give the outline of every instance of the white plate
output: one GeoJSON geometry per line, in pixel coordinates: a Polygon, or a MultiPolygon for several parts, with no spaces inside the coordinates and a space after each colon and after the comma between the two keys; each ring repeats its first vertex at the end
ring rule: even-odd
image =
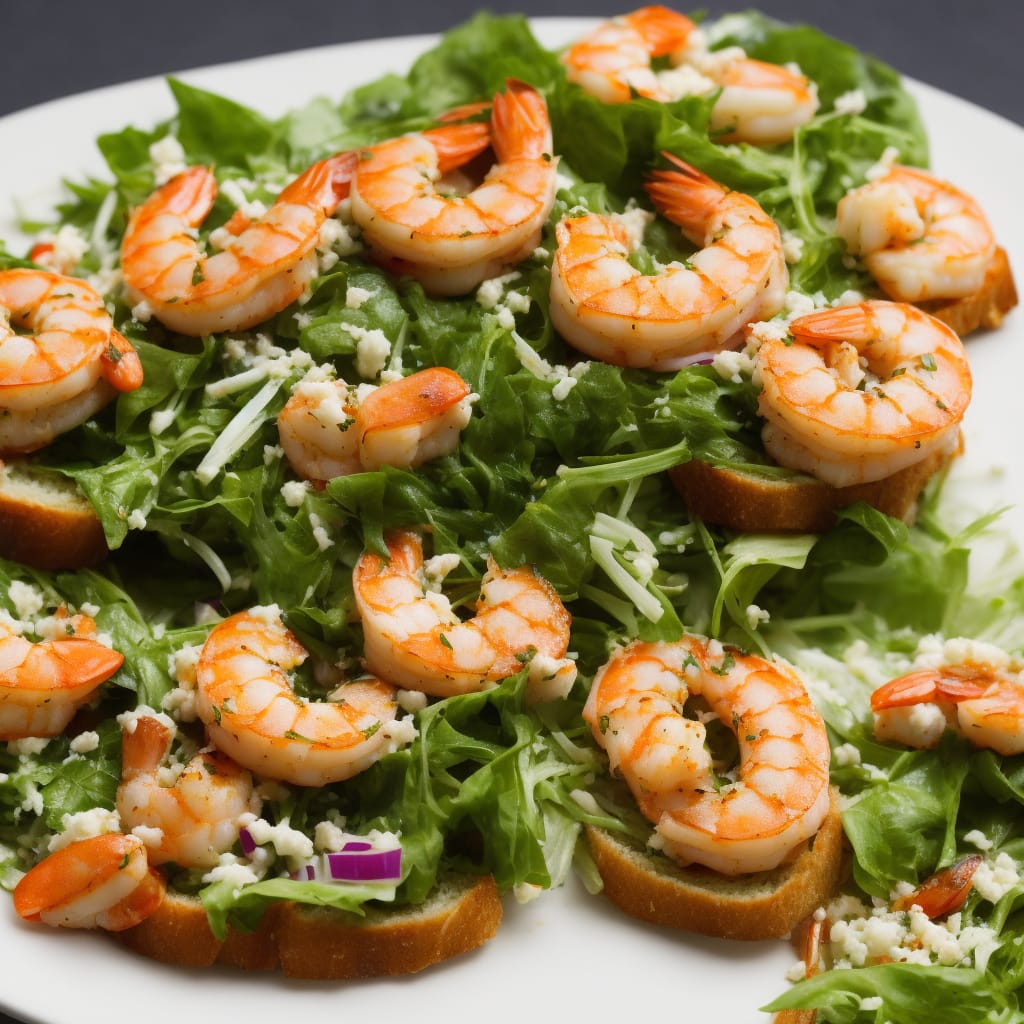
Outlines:
{"type": "MultiPolygon", "coordinates": [[[[786,988],[785,973],[795,956],[785,943],[741,943],[707,940],[634,922],[602,899],[588,897],[575,882],[524,907],[509,901],[498,937],[480,951],[413,977],[342,984],[290,982],[277,975],[244,974],[228,970],[186,971],[134,957],[105,937],[28,927],[16,919],[10,899],[0,895],[0,1007],[41,1024],[107,1024],[113,1008],[142,1015],[149,1024],[238,1019],[254,1024],[295,1019],[400,1020],[426,1024],[552,1020],[564,1013],[593,1022],[620,1022],[648,1013],[739,1024],[768,1021],[756,1008],[786,988]]],[[[147,127],[173,113],[173,103],[162,79],[149,79],[61,100],[0,119],[0,234],[16,252],[20,246],[9,204],[16,199],[31,212],[51,208],[59,179],[105,172],[93,140],[130,122],[147,127]]],[[[931,132],[934,168],[980,198],[1016,268],[1024,268],[1024,217],[1017,196],[1024,132],[1010,122],[930,87],[910,83],[931,132]]],[[[966,423],[967,452],[956,473],[965,490],[982,509],[1024,496],[1024,466],[1012,420],[1019,424],[1024,376],[1024,313],[1018,310],[1000,330],[969,341],[977,391],[966,423]]],[[[391,70],[402,72],[432,40],[420,36],[336,46],[188,72],[180,77],[275,116],[319,94],[339,98],[347,89],[391,70]]],[[[542,41],[553,46],[578,36],[588,22],[571,19],[543,19],[535,23],[542,41]]],[[[1018,536],[1024,536],[1020,509],[1011,513],[1018,536]]]]}

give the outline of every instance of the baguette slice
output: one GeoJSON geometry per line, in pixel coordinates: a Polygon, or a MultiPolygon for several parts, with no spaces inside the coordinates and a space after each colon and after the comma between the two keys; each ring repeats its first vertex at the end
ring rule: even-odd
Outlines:
{"type": "Polygon", "coordinates": [[[1018,296],[1007,254],[1001,247],[997,247],[981,288],[975,294],[956,300],[939,300],[920,303],[922,309],[946,323],[960,336],[964,336],[978,329],[993,329],[999,327],[1006,314],[1018,304],[1018,296]]]}
{"type": "Polygon", "coordinates": [[[369,909],[365,917],[336,909],[285,902],[272,905],[252,934],[231,930],[223,943],[213,935],[200,900],[169,891],[157,911],[138,925],[112,935],[115,939],[138,953],[166,963],[195,967],[223,964],[250,971],[279,969],[290,978],[338,980],[414,973],[439,962],[479,947],[495,935],[502,917],[502,903],[492,876],[457,875],[441,880],[431,897],[421,906],[387,910],[369,909]]]}
{"type": "Polygon", "coordinates": [[[55,472],[38,469],[20,460],[0,463],[0,556],[42,569],[52,570],[86,568],[100,562],[109,554],[102,526],[91,504],[82,494],[74,481],[55,472]]]}
{"type": "Polygon", "coordinates": [[[844,869],[843,836],[837,791],[832,790],[830,811],[821,829],[790,861],[770,871],[730,877],[699,866],[682,867],[605,830],[589,825],[585,827],[590,849],[604,883],[604,893],[627,914],[648,922],[722,938],[753,940],[785,937],[837,890],[844,869]]]}
{"type": "Polygon", "coordinates": [[[695,459],[669,470],[670,478],[692,514],[705,521],[741,531],[760,532],[825,532],[834,525],[838,511],[859,501],[866,502],[885,514],[909,522],[913,520],[919,495],[931,477],[945,467],[952,457],[948,451],[934,451],[921,461],[879,481],[837,488],[808,476],[785,479],[771,479],[716,466],[695,459]]]}

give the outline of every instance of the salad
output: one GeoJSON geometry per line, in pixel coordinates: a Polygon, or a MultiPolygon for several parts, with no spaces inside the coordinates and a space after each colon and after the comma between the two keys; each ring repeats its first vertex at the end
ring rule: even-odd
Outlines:
{"type": "MultiPolygon", "coordinates": [[[[747,13],[706,26],[713,48],[734,45],[777,64],[793,61],[818,85],[819,111],[792,143],[775,148],[716,143],[707,133],[709,97],[603,106],[566,81],[558,58],[521,19],[480,16],[429,48],[404,76],[387,75],[335,99],[319,98],[277,120],[176,79],[169,83],[178,110],[167,123],[129,127],[99,139],[107,173],[72,182],[52,221],[25,226],[39,241],[73,250],[71,271],[94,282],[144,365],[144,384],[32,457],[37,470],[73,479],[98,513],[112,555],[93,571],[51,572],[0,562],[0,606],[31,637],[44,637],[60,607],[89,614],[126,660],[77,730],[47,741],[9,741],[0,752],[0,881],[10,888],[56,837],[113,808],[120,774],[121,716],[142,705],[169,713],[189,735],[189,668],[216,621],[243,608],[274,606],[318,662],[356,667],[363,650],[351,572],[364,550],[382,552],[388,529],[428,526],[434,555],[455,557],[444,588],[456,606],[471,607],[489,556],[502,566],[532,565],[569,608],[578,681],[565,700],[537,705],[528,699],[528,665],[494,689],[432,701],[408,712],[414,739],[350,780],[321,787],[268,786],[261,814],[268,824],[254,877],[183,870],[171,877],[175,888],[200,895],[215,931],[250,924],[278,897],[357,910],[369,901],[421,902],[446,870],[482,871],[522,897],[562,885],[574,870],[593,891],[601,884],[579,834],[590,823],[645,841],[650,831],[624,790],[607,781],[604,761],[580,715],[589,682],[616,644],[701,632],[798,666],[828,724],[853,866],[849,892],[827,912],[834,925],[827,970],[793,984],[771,1008],[818,1007],[820,1021],[1016,1018],[1020,933],[1013,916],[1022,894],[1015,807],[1023,800],[1016,762],[947,736],[937,751],[913,751],[874,740],[867,700],[874,684],[924,662],[959,637],[1020,655],[1024,566],[1003,536],[999,509],[966,505],[953,487],[932,483],[913,528],[857,504],[825,535],[734,534],[689,518],[665,471],[693,457],[772,476],[758,441],[751,376],[708,364],[662,373],[579,360],[552,328],[547,302],[555,223],[567,210],[624,211],[643,195],[642,182],[658,151],[677,151],[726,186],[752,194],[782,227],[791,255],[787,314],[875,292],[870,276],[848,258],[830,223],[837,201],[892,149],[903,163],[927,165],[929,147],[914,102],[892,70],[818,33],[747,13]],[[430,126],[445,111],[495,95],[510,77],[532,84],[546,96],[559,163],[558,193],[540,245],[510,273],[462,297],[438,298],[373,263],[344,212],[321,246],[310,294],[252,329],[185,340],[126,298],[118,273],[118,247],[129,215],[177,165],[213,164],[222,190],[204,232],[221,227],[236,209],[272,202],[280,187],[315,160],[430,126]],[[411,470],[384,467],[333,479],[322,490],[301,483],[278,448],[276,420],[295,384],[322,366],[353,382],[437,366],[455,368],[478,397],[456,451],[411,470]],[[397,836],[403,857],[398,886],[365,889],[288,876],[302,868],[293,840],[329,820],[354,835],[397,836]],[[889,907],[894,893],[977,851],[988,872],[931,946],[889,907]],[[887,928],[884,955],[866,936],[887,928]],[[913,954],[896,963],[887,952],[902,943],[913,954]]],[[[654,222],[640,260],[664,264],[688,255],[673,232],[654,222]]],[[[329,688],[310,666],[294,674],[300,695],[321,698],[329,688]]],[[[1,267],[30,266],[27,252],[3,251],[1,267]]],[[[240,847],[225,868],[256,864],[240,847]]]]}

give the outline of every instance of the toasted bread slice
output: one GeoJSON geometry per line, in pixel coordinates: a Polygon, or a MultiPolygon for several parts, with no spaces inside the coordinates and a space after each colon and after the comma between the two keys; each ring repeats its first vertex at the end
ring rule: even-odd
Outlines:
{"type": "Polygon", "coordinates": [[[705,521],[741,531],[760,532],[824,532],[835,524],[837,511],[857,502],[866,502],[887,515],[911,522],[916,514],[917,500],[927,482],[949,462],[951,455],[945,451],[934,451],[921,461],[879,481],[845,487],[835,487],[805,475],[776,479],[741,472],[730,468],[718,467],[695,459],[669,470],[670,478],[693,515],[705,521]]]}
{"type": "Polygon", "coordinates": [[[211,931],[201,902],[196,898],[168,892],[157,911],[137,926],[113,934],[117,940],[137,952],[162,962],[202,968],[217,963],[252,971],[278,969],[291,978],[336,980],[415,973],[434,964],[479,947],[495,935],[502,917],[502,903],[492,876],[457,875],[441,881],[430,898],[422,906],[368,911],[365,917],[335,909],[284,902],[271,906],[253,933],[230,930],[225,941],[218,940],[211,931]]]}
{"type": "Polygon", "coordinates": [[[975,294],[956,300],[939,300],[921,303],[921,308],[946,323],[961,337],[979,329],[993,329],[999,327],[1006,314],[1018,304],[1018,296],[1007,254],[1001,247],[997,247],[981,288],[975,294]]]}
{"type": "Polygon", "coordinates": [[[16,459],[0,464],[0,556],[38,568],[50,570],[85,568],[100,562],[109,554],[102,526],[91,504],[82,494],[75,482],[54,471],[41,469],[21,460],[16,459]]]}
{"type": "Polygon", "coordinates": [[[800,848],[795,857],[771,871],[729,877],[699,866],[680,867],[668,858],[648,851],[603,829],[586,825],[587,840],[603,881],[605,894],[629,915],[648,922],[717,937],[750,940],[785,937],[801,921],[829,899],[837,889],[844,871],[843,836],[837,792],[833,790],[830,810],[820,831],[800,848]]]}

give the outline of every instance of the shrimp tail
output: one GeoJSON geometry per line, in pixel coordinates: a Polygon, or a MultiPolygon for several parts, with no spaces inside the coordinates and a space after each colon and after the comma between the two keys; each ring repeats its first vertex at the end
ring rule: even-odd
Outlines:
{"type": "Polygon", "coordinates": [[[470,123],[468,124],[447,124],[440,127],[428,129],[422,133],[430,142],[437,154],[437,163],[438,171],[443,174],[463,166],[485,151],[491,144],[490,129],[485,123],[470,123]]]}
{"type": "Polygon", "coordinates": [[[546,104],[542,95],[526,83],[510,78],[506,83],[506,90],[494,97],[492,117],[493,142],[497,158],[502,163],[514,159],[534,161],[552,159],[553,144],[546,104]]]}
{"type": "Polygon", "coordinates": [[[142,385],[144,374],[142,364],[136,351],[131,342],[117,331],[112,329],[109,336],[107,349],[101,357],[102,372],[105,379],[116,389],[123,392],[134,390],[142,385]]]}
{"type": "Polygon", "coordinates": [[[122,778],[129,778],[137,774],[151,772],[157,768],[169,749],[172,738],[171,730],[156,718],[149,715],[136,719],[134,730],[124,729],[122,735],[122,778]]]}
{"type": "Polygon", "coordinates": [[[115,673],[123,665],[124,656],[96,641],[83,638],[70,638],[34,645],[19,664],[0,670],[0,683],[7,685],[16,685],[19,677],[33,679],[56,678],[58,686],[71,689],[101,683],[115,673]]]}
{"type": "Polygon", "coordinates": [[[278,202],[315,205],[319,207],[326,217],[333,215],[340,202],[347,198],[358,161],[358,152],[353,150],[343,152],[313,164],[289,184],[279,195],[278,202]]]}
{"type": "Polygon", "coordinates": [[[897,678],[877,688],[870,697],[871,710],[875,712],[899,707],[907,707],[924,703],[940,701],[955,703],[980,698],[986,691],[987,687],[971,678],[929,669],[908,674],[897,678]]]}
{"type": "Polygon", "coordinates": [[[658,170],[651,173],[645,188],[656,208],[692,241],[703,241],[704,227],[708,221],[708,211],[713,209],[728,192],[724,187],[696,168],[670,153],[664,151],[661,155],[674,166],[675,170],[658,170]]]}

